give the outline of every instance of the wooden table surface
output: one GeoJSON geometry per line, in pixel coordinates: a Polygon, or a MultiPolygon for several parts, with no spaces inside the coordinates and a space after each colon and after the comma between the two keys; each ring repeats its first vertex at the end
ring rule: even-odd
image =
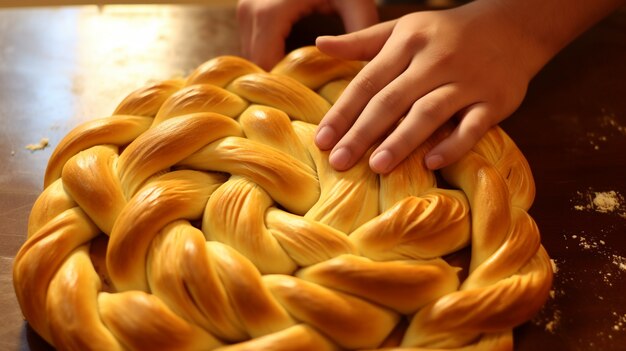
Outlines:
{"type": "MultiPolygon", "coordinates": [[[[579,38],[561,53],[532,81],[523,105],[502,124],[527,157],[535,175],[537,194],[531,213],[541,230],[543,243],[554,261],[557,269],[551,298],[535,318],[515,330],[516,350],[626,350],[626,171],[626,10],[620,10],[579,38]],[[610,206],[603,206],[599,199],[609,200],[610,206]]],[[[205,60],[219,55],[240,53],[233,5],[179,6],[124,6],[11,9],[0,10],[0,316],[0,350],[46,350],[50,349],[24,322],[13,291],[11,274],[12,260],[25,238],[30,208],[42,189],[42,179],[47,160],[59,140],[81,121],[109,115],[120,100],[131,91],[151,81],[183,76],[205,60]],[[33,153],[24,147],[45,137],[49,139],[51,147],[33,153]]],[[[291,48],[310,42],[315,35],[339,30],[335,19],[317,18],[299,23],[289,42],[291,48]]],[[[391,18],[416,8],[381,7],[382,18],[391,18]]]]}

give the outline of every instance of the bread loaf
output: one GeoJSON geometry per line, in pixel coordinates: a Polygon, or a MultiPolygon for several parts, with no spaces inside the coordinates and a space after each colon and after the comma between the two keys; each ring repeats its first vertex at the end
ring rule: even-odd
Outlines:
{"type": "Polygon", "coordinates": [[[370,171],[365,157],[349,171],[337,172],[328,164],[328,152],[321,151],[312,143],[316,125],[364,63],[336,60],[308,46],[291,53],[269,73],[242,58],[225,56],[208,61],[185,79],[162,82],[135,91],[122,101],[110,117],[90,121],[75,128],[55,147],[46,171],[43,191],[31,210],[27,239],[14,261],[14,286],[24,316],[37,333],[59,350],[415,350],[512,350],[512,329],[531,318],[546,300],[552,281],[551,266],[534,221],[527,213],[535,193],[533,178],[525,157],[501,128],[493,127],[466,157],[435,175],[424,166],[423,155],[453,128],[446,124],[390,174],[378,175],[370,171]]]}

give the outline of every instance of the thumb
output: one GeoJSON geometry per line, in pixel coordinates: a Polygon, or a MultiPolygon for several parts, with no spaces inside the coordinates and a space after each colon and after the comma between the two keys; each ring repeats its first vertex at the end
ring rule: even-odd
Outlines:
{"type": "Polygon", "coordinates": [[[349,60],[355,60],[368,61],[373,59],[381,49],[391,34],[397,20],[394,21],[384,22],[356,32],[337,36],[321,36],[316,39],[316,45],[319,50],[328,55],[349,60]]]}

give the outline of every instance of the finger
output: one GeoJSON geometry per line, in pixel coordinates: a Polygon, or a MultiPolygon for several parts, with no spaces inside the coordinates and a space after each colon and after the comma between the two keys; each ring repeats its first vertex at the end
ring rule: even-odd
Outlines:
{"type": "Polygon", "coordinates": [[[459,124],[450,135],[431,150],[425,157],[425,162],[428,168],[432,170],[440,169],[457,161],[471,150],[471,149],[494,124],[492,121],[497,121],[485,103],[478,103],[467,108],[463,115],[459,124]]]}
{"type": "Polygon", "coordinates": [[[415,102],[404,119],[390,134],[373,153],[370,158],[370,167],[377,173],[387,173],[391,171],[411,153],[430,137],[434,132],[438,128],[453,115],[470,103],[470,96],[466,94],[454,84],[447,84],[430,92],[415,102]]]}
{"type": "MultiPolygon", "coordinates": [[[[435,88],[446,84],[446,77],[438,74],[430,74],[429,64],[423,64],[419,54],[414,56],[420,50],[418,45],[406,45],[406,38],[400,35],[390,37],[379,53],[348,86],[342,95],[321,122],[319,132],[316,138],[317,145],[322,149],[333,147],[330,157],[330,164],[338,170],[344,170],[353,166],[374,143],[381,138],[386,131],[410,109],[419,108],[439,96],[439,92],[434,94],[421,103],[413,104],[435,88]],[[398,71],[404,69],[405,65],[409,66],[401,75],[398,71]]],[[[406,149],[401,148],[404,143],[393,145],[392,149],[371,159],[374,170],[381,173],[387,173],[421,142],[406,149]],[[394,156],[394,152],[401,153],[394,156]]],[[[414,120],[419,121],[413,114],[408,113],[409,120],[402,123],[410,126],[414,120]]],[[[433,101],[434,106],[446,106],[451,104],[444,101],[433,101]]],[[[402,137],[403,126],[395,133],[395,137],[402,137]]],[[[433,126],[428,133],[423,136],[422,140],[426,139],[437,126],[433,126]]],[[[416,142],[414,138],[406,137],[413,142],[416,142]]],[[[455,111],[444,117],[449,118],[455,111]]],[[[447,89],[440,90],[445,93],[447,89]]]]}
{"type": "MultiPolygon", "coordinates": [[[[356,145],[361,142],[368,142],[381,133],[377,133],[367,138],[358,138],[354,142],[349,142],[350,138],[357,134],[364,137],[364,133],[354,132],[346,136],[360,116],[370,99],[374,96],[392,80],[399,75],[404,68],[401,61],[396,66],[383,56],[380,60],[376,59],[366,66],[349,84],[336,102],[320,122],[315,140],[318,147],[324,151],[333,148],[337,149],[336,145],[340,140],[344,140],[344,146],[356,145]]],[[[336,164],[337,169],[344,169],[357,161],[353,159],[345,165],[336,164]]],[[[365,125],[376,124],[369,118],[365,121],[365,125]]],[[[355,156],[359,157],[360,151],[355,156]]],[[[386,129],[388,125],[382,127],[386,129]]],[[[361,127],[360,131],[365,130],[361,127]]]]}
{"type": "MultiPolygon", "coordinates": [[[[406,52],[399,51],[384,44],[378,55],[362,69],[359,73],[348,85],[337,101],[330,109],[320,123],[316,135],[315,142],[320,149],[325,150],[333,148],[337,143],[348,131],[357,119],[371,98],[390,82],[401,74],[410,63],[412,55],[406,52]]],[[[336,168],[341,170],[345,167],[337,160],[336,168]]],[[[356,160],[350,158],[346,165],[354,164],[356,160]]]]}
{"type": "MultiPolygon", "coordinates": [[[[347,147],[356,162],[373,144],[381,139],[391,128],[398,121],[405,116],[414,103],[432,91],[432,87],[443,86],[438,80],[443,78],[431,72],[427,66],[414,59],[406,71],[383,88],[368,102],[356,120],[343,137],[337,143],[335,149],[347,147]]],[[[447,102],[438,102],[433,100],[440,94],[445,94],[449,87],[425,99],[425,104],[450,104],[447,102]]],[[[382,161],[380,160],[376,163],[378,172],[382,172],[382,161]]],[[[464,107],[458,104],[458,108],[464,107]]]]}
{"type": "Polygon", "coordinates": [[[239,1],[237,6],[236,15],[238,27],[241,49],[242,56],[250,60],[250,45],[252,34],[252,6],[250,2],[243,1],[239,1]]]}
{"type": "Polygon", "coordinates": [[[358,117],[336,144],[333,150],[338,150],[344,148],[348,150],[350,154],[350,162],[344,164],[340,157],[336,156],[335,152],[331,153],[331,165],[339,169],[343,169],[350,166],[360,158],[375,143],[382,139],[388,132],[407,112],[416,99],[412,91],[412,72],[408,69],[386,86],[369,101],[366,106],[358,117]]]}
{"type": "Polygon", "coordinates": [[[336,36],[321,36],[316,39],[316,45],[319,50],[331,56],[349,60],[370,61],[378,54],[391,34],[396,21],[390,21],[388,22],[380,23],[359,31],[347,34],[336,36]]]}
{"type": "Polygon", "coordinates": [[[378,23],[379,19],[375,1],[371,0],[334,0],[334,6],[341,17],[343,21],[346,32],[352,32],[357,31],[378,23]]]}

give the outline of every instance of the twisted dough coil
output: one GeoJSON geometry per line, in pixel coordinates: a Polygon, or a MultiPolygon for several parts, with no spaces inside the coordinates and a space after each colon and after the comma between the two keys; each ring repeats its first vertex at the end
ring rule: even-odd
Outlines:
{"type": "Polygon", "coordinates": [[[465,158],[442,171],[444,187],[422,162],[431,145],[451,131],[446,125],[391,173],[380,177],[369,170],[366,157],[349,171],[338,173],[329,166],[326,154],[312,144],[315,126],[363,64],[332,59],[311,47],[295,50],[269,73],[238,57],[218,57],[202,65],[185,80],[173,80],[146,87],[129,95],[110,117],[89,121],[70,132],[59,144],[49,160],[43,192],[32,208],[26,241],[14,260],[14,287],[24,315],[32,327],[57,349],[100,350],[336,350],[340,349],[483,350],[512,349],[512,328],[530,318],[546,300],[552,279],[551,266],[533,219],[526,213],[534,198],[534,180],[524,157],[503,130],[494,127],[465,158]]]}

